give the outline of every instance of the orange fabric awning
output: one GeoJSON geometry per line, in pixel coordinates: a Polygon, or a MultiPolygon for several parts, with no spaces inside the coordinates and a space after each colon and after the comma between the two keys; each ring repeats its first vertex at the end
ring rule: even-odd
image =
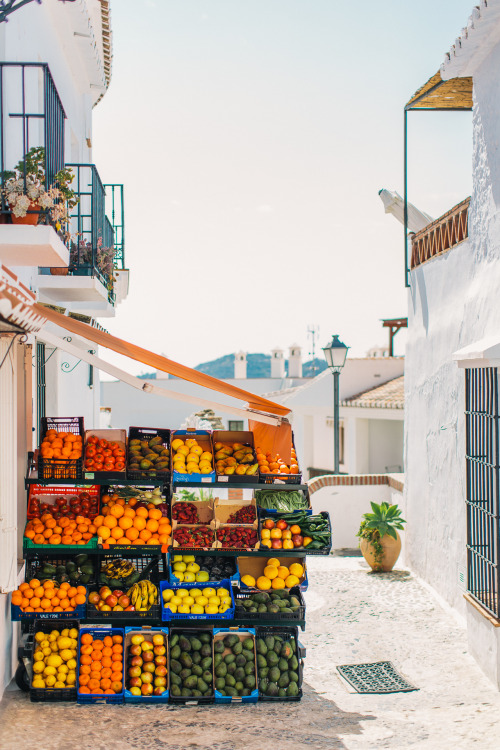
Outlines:
{"type": "Polygon", "coordinates": [[[279,416],[284,416],[290,413],[290,409],[267,399],[178,363],[118,338],[106,332],[97,329],[87,324],[64,315],[36,302],[33,306],[34,311],[53,323],[85,339],[90,340],[98,345],[157,369],[196,384],[248,403],[249,408],[279,416]]]}

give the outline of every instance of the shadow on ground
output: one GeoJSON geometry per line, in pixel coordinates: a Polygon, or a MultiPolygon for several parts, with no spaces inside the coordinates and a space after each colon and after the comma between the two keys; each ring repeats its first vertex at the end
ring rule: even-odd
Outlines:
{"type": "Polygon", "coordinates": [[[333,702],[324,698],[304,682],[304,695],[301,702],[262,702],[252,705],[184,706],[162,705],[85,706],[74,703],[31,703],[27,694],[14,690],[5,692],[0,708],[0,747],[4,750],[22,750],[31,746],[43,750],[65,750],[69,747],[77,747],[81,750],[202,750],[298,750],[305,747],[320,750],[342,750],[346,748],[342,738],[363,733],[360,721],[375,720],[375,716],[343,711],[333,702]]]}

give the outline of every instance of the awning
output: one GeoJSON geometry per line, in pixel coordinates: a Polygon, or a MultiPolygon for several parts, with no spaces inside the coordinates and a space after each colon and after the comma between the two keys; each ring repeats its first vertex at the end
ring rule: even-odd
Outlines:
{"type": "Polygon", "coordinates": [[[420,87],[410,99],[406,105],[405,110],[412,110],[423,109],[434,110],[471,110],[473,105],[472,95],[473,85],[472,77],[460,77],[447,80],[443,80],[439,70],[435,75],[430,78],[424,85],[420,87]]]}

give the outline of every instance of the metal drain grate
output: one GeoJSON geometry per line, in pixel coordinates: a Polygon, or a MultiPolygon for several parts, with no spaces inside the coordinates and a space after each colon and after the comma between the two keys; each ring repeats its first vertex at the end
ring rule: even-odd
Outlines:
{"type": "Polygon", "coordinates": [[[337,669],[342,677],[359,693],[376,693],[381,694],[386,693],[415,691],[419,689],[410,683],[398,673],[391,662],[385,661],[380,662],[337,666],[337,669]]]}

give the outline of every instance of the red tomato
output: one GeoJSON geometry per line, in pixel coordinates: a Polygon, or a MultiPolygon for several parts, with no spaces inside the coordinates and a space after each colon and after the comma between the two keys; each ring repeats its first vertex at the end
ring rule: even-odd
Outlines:
{"type": "Polygon", "coordinates": [[[107,448],[108,446],[108,441],[104,439],[100,439],[98,442],[100,448],[107,448]]]}
{"type": "Polygon", "coordinates": [[[97,444],[99,441],[99,439],[95,436],[90,436],[87,442],[91,444],[97,444]]]}
{"type": "Polygon", "coordinates": [[[105,458],[108,458],[112,456],[113,454],[112,450],[108,448],[102,451],[102,453],[105,458]]]}
{"type": "Polygon", "coordinates": [[[85,468],[88,469],[92,469],[94,466],[94,461],[92,458],[85,460],[85,468]]]}
{"type": "Polygon", "coordinates": [[[86,456],[89,458],[93,458],[96,454],[96,447],[93,445],[88,445],[86,451],[86,456]]]}
{"type": "Polygon", "coordinates": [[[120,447],[118,443],[116,442],[110,442],[108,445],[109,448],[114,451],[116,449],[120,447]]]}
{"type": "Polygon", "coordinates": [[[122,456],[121,457],[125,456],[125,452],[124,450],[120,448],[117,448],[113,450],[113,456],[118,457],[122,456]]]}
{"type": "Polygon", "coordinates": [[[125,463],[122,461],[117,460],[115,464],[115,470],[120,471],[124,470],[125,466],[125,463]]]}
{"type": "Polygon", "coordinates": [[[115,464],[108,461],[104,464],[104,471],[110,471],[115,469],[115,464]]]}

